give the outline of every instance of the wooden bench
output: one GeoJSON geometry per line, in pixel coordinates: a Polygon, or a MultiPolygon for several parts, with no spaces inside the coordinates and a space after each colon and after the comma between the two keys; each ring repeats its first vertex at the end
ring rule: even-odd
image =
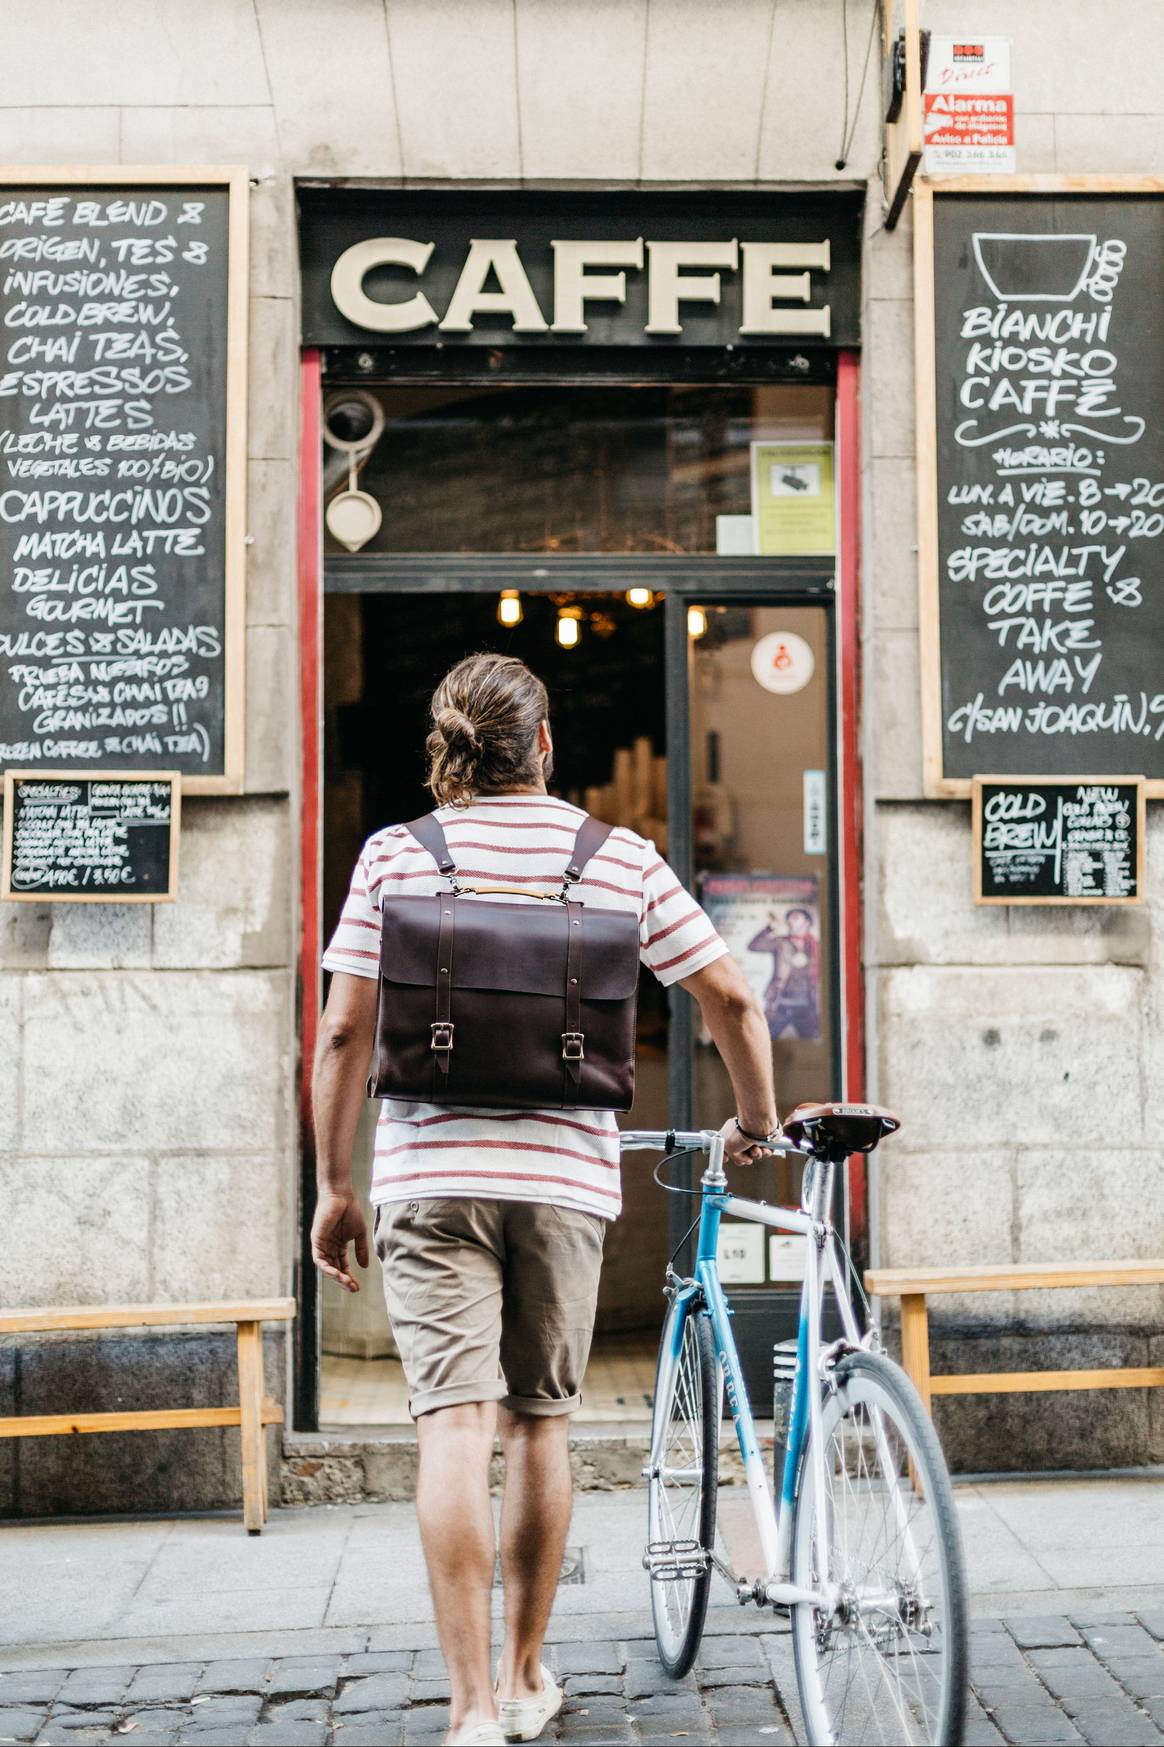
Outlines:
{"type": "Polygon", "coordinates": [[[1164,1261],[1098,1262],[1065,1266],[1057,1264],[980,1265],[960,1268],[872,1269],[864,1275],[866,1289],[871,1295],[900,1297],[902,1363],[930,1412],[932,1396],[1164,1386],[1164,1367],[1115,1367],[1097,1370],[931,1374],[927,1301],[932,1294],[1164,1284],[1164,1261]]]}
{"type": "Polygon", "coordinates": [[[291,1321],[296,1313],[294,1298],[268,1300],[154,1305],[89,1306],[70,1308],[29,1308],[0,1312],[0,1335],[187,1325],[235,1324],[237,1333],[239,1401],[237,1406],[202,1407],[0,1417],[0,1437],[32,1437],[71,1433],[119,1432],[183,1428],[238,1426],[241,1432],[244,1524],[249,1533],[258,1534],[269,1513],[263,1428],[283,1421],[282,1407],[264,1393],[262,1327],[265,1322],[291,1321]]]}

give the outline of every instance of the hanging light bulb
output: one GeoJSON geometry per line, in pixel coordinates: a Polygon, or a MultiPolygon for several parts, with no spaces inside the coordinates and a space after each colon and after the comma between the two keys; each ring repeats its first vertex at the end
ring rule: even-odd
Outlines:
{"type": "Polygon", "coordinates": [[[503,589],[500,594],[497,609],[497,620],[503,626],[511,628],[521,623],[524,615],[519,591],[515,589],[503,589]]]}
{"type": "Polygon", "coordinates": [[[559,610],[556,626],[556,641],[564,649],[571,649],[578,646],[580,639],[582,608],[567,606],[559,610]]]}
{"type": "Polygon", "coordinates": [[[688,607],[687,620],[688,636],[693,639],[698,639],[704,636],[708,627],[708,623],[706,609],[699,605],[692,605],[688,607]]]}
{"type": "Polygon", "coordinates": [[[628,605],[635,608],[641,609],[650,607],[653,603],[653,591],[648,588],[640,586],[636,586],[627,590],[625,598],[628,605]]]}

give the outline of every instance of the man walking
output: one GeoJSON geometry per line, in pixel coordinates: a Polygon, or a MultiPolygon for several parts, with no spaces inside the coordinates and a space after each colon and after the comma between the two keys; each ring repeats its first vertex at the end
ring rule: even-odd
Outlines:
{"type": "MultiPolygon", "coordinates": [[[[418,1430],[417,1509],[451,1695],[449,1743],[534,1741],[561,1706],[562,1695],[540,1660],[571,1518],[568,1418],[577,1408],[592,1335],[605,1225],[620,1208],[618,1131],[613,1112],[589,1110],[472,1110],[387,1100],[378,1123],[372,1188],[375,1245],[418,1430]],[[487,1474],[498,1428],[506,1461],[500,1540],[506,1633],[499,1667],[491,1667],[490,1595],[497,1549],[487,1474]]],[[[428,777],[451,854],[465,877],[541,891],[557,886],[583,814],[548,791],[553,752],[545,687],[519,660],[486,653],[459,662],[433,694],[428,777]]],[[[369,1264],[368,1227],[352,1186],[351,1156],[373,1042],[378,982],[380,907],[384,895],[444,890],[434,860],[401,825],[377,832],[363,848],[338,927],[322,962],[333,975],[316,1053],[314,1096],[319,1194],[311,1239],[316,1264],[349,1291],[360,1289],[349,1262],[349,1245],[361,1269],[369,1264]]],[[[666,986],[677,982],[695,997],[730,1075],[738,1110],[724,1128],[728,1160],[756,1160],[778,1128],[767,1023],[761,1007],[708,919],[648,841],[618,826],[590,862],[572,894],[585,903],[633,910],[640,919],[640,958],[666,986]]]]}

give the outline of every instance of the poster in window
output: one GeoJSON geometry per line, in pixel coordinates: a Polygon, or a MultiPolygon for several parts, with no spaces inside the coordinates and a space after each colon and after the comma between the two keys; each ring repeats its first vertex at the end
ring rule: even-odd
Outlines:
{"type": "Polygon", "coordinates": [[[742,874],[713,872],[703,875],[700,887],[701,902],[762,1003],[772,1039],[817,1042],[821,1039],[819,881],[816,875],[742,874]]]}
{"type": "Polygon", "coordinates": [[[836,516],[833,443],[804,443],[759,441],[750,444],[751,472],[751,498],[754,550],[759,555],[796,556],[831,555],[836,552],[836,516]]]}

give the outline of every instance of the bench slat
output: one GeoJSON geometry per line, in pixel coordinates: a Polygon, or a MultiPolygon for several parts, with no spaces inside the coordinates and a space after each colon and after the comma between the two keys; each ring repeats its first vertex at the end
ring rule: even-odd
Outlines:
{"type": "Polygon", "coordinates": [[[864,1275],[866,1291],[879,1296],[964,1292],[1164,1284],[1164,1260],[1144,1261],[1114,1261],[1079,1264],[998,1264],[906,1269],[872,1269],[864,1275]]]}
{"type": "MultiPolygon", "coordinates": [[[[186,1428],[239,1426],[241,1422],[241,1407],[213,1407],[0,1417],[0,1438],[46,1436],[67,1433],[119,1432],[186,1428]]],[[[261,1417],[263,1424],[282,1424],[284,1415],[281,1406],[270,1398],[263,1401],[261,1417]]]]}
{"type": "Polygon", "coordinates": [[[251,1301],[234,1301],[175,1304],[93,1306],[50,1308],[26,1308],[0,1312],[0,1334],[10,1334],[155,1326],[290,1321],[295,1316],[295,1300],[289,1297],[251,1301]]]}
{"type": "Polygon", "coordinates": [[[930,1375],[929,1383],[930,1395],[952,1395],[1151,1387],[1164,1386],[1164,1367],[1125,1367],[1111,1370],[1080,1370],[930,1375]]]}

